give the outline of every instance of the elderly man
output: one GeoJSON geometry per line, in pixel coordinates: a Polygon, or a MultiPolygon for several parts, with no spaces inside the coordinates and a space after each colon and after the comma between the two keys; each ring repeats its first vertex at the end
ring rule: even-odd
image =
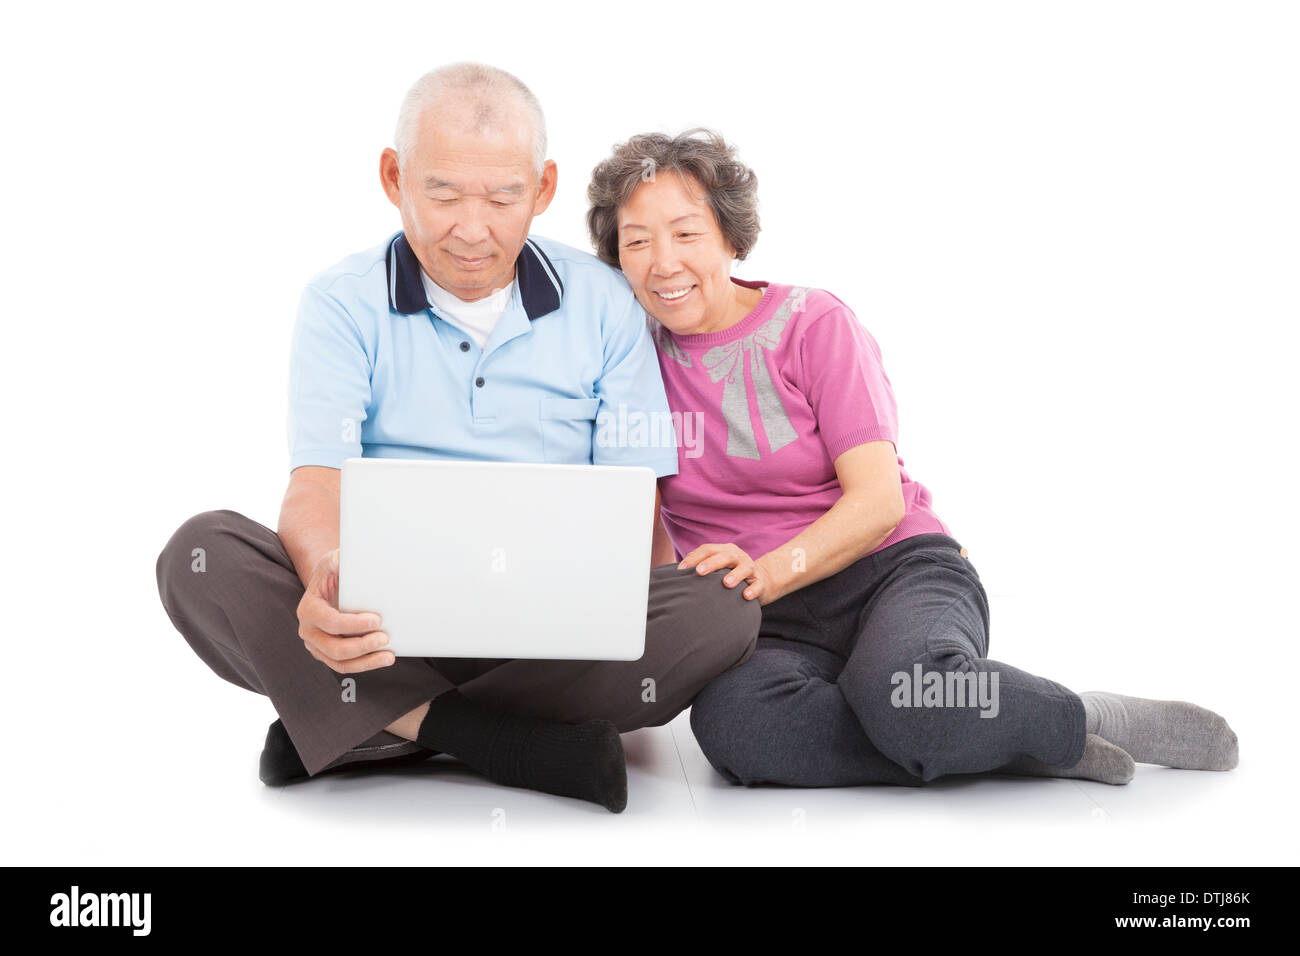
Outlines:
{"type": "MultiPolygon", "coordinates": [[[[592,256],[528,233],[533,219],[547,208],[557,187],[556,163],[547,160],[543,113],[531,92],[509,73],[477,64],[453,64],[421,77],[403,101],[393,148],[382,151],[382,188],[400,212],[402,231],[376,247],[346,258],[307,285],[295,328],[289,380],[290,479],[275,532],[231,510],[201,513],[180,526],[157,559],[157,581],[167,614],[201,659],[226,680],[269,697],[280,717],[268,731],[259,775],[270,786],[303,779],[329,769],[412,762],[443,751],[499,783],[590,800],[618,813],[626,804],[626,774],[620,732],[666,723],[682,711],[711,678],[746,659],[754,649],[760,616],[757,605],[721,584],[722,570],[703,577],[669,564],[648,568],[649,600],[645,655],[637,662],[395,658],[374,615],[337,610],[340,466],[345,458],[360,455],[649,466],[660,476],[677,473],[678,450],[594,441],[597,421],[621,408],[666,416],[667,403],[644,313],[621,276],[592,256]]],[[[656,556],[673,560],[657,537],[656,556]]]]}

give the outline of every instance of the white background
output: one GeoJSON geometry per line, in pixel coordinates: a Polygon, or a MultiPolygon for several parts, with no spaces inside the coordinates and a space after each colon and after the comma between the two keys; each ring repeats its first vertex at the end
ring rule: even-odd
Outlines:
{"type": "Polygon", "coordinates": [[[8,414],[3,582],[10,659],[2,707],[10,748],[2,802],[8,863],[296,862],[493,860],[943,862],[953,827],[988,835],[977,861],[1295,863],[1294,613],[1297,573],[1294,370],[1300,242],[1300,18],[1290,3],[1032,2],[891,4],[747,3],[24,4],[7,11],[0,51],[3,91],[4,400],[8,414]],[[1191,700],[1225,714],[1241,738],[1241,766],[1229,775],[1142,768],[1130,786],[1000,779],[918,793],[871,787],[831,793],[727,789],[696,754],[683,762],[684,790],[654,748],[691,747],[684,721],[628,743],[635,770],[628,811],[618,818],[585,805],[479,785],[470,775],[332,782],[268,792],[254,774],[270,702],[217,680],[189,650],[158,604],[153,562],[175,527],[198,511],[229,507],[274,528],[288,474],[285,432],[287,347],[298,295],[311,275],[401,227],[377,177],[402,93],[425,70],[456,59],[480,59],[518,74],[545,107],[560,193],[533,231],[584,249],[586,176],[613,144],[636,132],[714,126],[759,174],[763,236],[737,276],[825,287],[847,302],[879,341],[900,408],[900,455],[978,567],[992,600],[991,656],[1082,689],[1191,700]],[[490,828],[489,811],[517,805],[508,828],[490,828]]]}

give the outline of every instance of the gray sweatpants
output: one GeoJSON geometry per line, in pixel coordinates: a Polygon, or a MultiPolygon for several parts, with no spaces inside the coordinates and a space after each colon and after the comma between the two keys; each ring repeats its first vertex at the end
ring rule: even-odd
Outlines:
{"type": "Polygon", "coordinates": [[[756,651],[743,663],[718,677],[697,697],[691,712],[691,727],[706,757],[725,778],[740,784],[774,783],[809,787],[884,784],[918,786],[939,776],[995,770],[1023,754],[1055,767],[1071,767],[1082,759],[1087,730],[1082,699],[1062,685],[988,658],[989,601],[975,569],[957,541],[944,534],[922,534],[901,541],[764,607],[756,651]]]}
{"type": "MultiPolygon", "coordinates": [[[[418,746],[384,730],[392,721],[454,687],[468,698],[501,709],[566,722],[608,718],[622,732],[667,723],[686,708],[709,680],[748,657],[754,650],[761,613],[757,603],[722,585],[723,570],[704,576],[668,564],[648,570],[649,597],[644,655],[639,661],[521,660],[399,657],[393,666],[342,676],[311,656],[298,634],[297,607],[305,590],[281,541],[272,530],[231,510],[197,514],[179,527],[160,554],[155,568],[160,596],[171,621],[201,659],[224,680],[269,697],[309,774],[342,764],[414,752],[418,746]],[[355,680],[355,688],[343,685],[345,676],[355,680]]],[[[528,608],[519,608],[520,627],[527,627],[528,608]]]]}

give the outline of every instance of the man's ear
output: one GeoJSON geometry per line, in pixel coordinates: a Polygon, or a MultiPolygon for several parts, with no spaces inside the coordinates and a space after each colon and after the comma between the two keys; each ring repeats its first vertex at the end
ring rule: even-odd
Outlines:
{"type": "Polygon", "coordinates": [[[401,183],[400,168],[396,151],[391,148],[387,148],[382,151],[380,162],[380,169],[381,183],[385,193],[394,206],[401,206],[401,183]]]}
{"type": "Polygon", "coordinates": [[[544,164],[540,179],[537,197],[534,201],[533,217],[539,215],[547,209],[553,200],[556,191],[558,173],[556,163],[552,160],[547,160],[544,164]]]}

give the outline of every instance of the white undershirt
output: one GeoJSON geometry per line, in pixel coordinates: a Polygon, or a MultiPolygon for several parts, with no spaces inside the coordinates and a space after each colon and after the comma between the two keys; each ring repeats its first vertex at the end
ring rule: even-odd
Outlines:
{"type": "Polygon", "coordinates": [[[436,314],[473,338],[481,350],[487,341],[511,300],[513,293],[514,279],[504,288],[485,298],[472,302],[462,300],[438,285],[421,269],[421,276],[429,304],[436,314]]]}

